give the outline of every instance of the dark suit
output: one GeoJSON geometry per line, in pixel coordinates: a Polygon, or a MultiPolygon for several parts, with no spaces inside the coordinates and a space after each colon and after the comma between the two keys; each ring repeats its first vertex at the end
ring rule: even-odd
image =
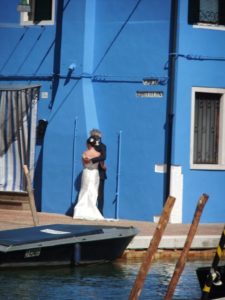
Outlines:
{"type": "Polygon", "coordinates": [[[98,170],[99,170],[100,181],[99,185],[98,194],[98,208],[102,215],[103,215],[104,199],[104,184],[106,177],[107,179],[106,172],[106,168],[103,168],[102,163],[104,166],[104,162],[106,159],[106,154],[107,148],[106,150],[106,145],[101,142],[101,140],[99,140],[99,145],[96,145],[95,148],[96,151],[100,152],[100,156],[92,159],[91,161],[94,163],[99,162],[98,170]]]}

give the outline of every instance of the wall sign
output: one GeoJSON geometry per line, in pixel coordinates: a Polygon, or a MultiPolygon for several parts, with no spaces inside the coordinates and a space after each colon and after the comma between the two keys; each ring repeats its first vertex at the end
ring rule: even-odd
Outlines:
{"type": "Polygon", "coordinates": [[[137,91],[136,94],[137,97],[150,98],[162,98],[164,94],[162,91],[137,91]]]}
{"type": "Polygon", "coordinates": [[[146,85],[158,85],[159,83],[159,79],[155,78],[144,78],[143,80],[143,84],[146,85]]]}

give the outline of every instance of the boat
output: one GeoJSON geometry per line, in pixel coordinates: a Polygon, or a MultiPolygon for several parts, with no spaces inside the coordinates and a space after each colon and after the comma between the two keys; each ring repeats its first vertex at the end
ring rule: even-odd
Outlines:
{"type": "Polygon", "coordinates": [[[215,270],[210,267],[200,267],[196,269],[196,272],[201,289],[203,289],[207,279],[211,272],[212,279],[212,283],[209,294],[208,295],[208,299],[221,299],[219,300],[225,299],[225,265],[220,265],[222,266],[217,266],[215,270]]]}
{"type": "Polygon", "coordinates": [[[0,268],[11,267],[28,267],[56,265],[78,265],[110,261],[114,260],[121,257],[126,248],[133,238],[138,232],[136,228],[132,227],[106,226],[95,225],[61,224],[48,225],[0,231],[0,268]]]}

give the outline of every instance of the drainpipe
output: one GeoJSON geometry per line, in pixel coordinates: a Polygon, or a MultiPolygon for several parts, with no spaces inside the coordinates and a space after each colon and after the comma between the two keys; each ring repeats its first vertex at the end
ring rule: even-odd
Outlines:
{"type": "Polygon", "coordinates": [[[77,139],[77,122],[78,118],[77,116],[75,117],[74,126],[73,138],[72,149],[72,176],[71,193],[71,206],[74,206],[74,191],[75,181],[75,177],[76,161],[76,153],[77,147],[76,148],[77,139]]]}
{"type": "Polygon", "coordinates": [[[170,188],[171,166],[172,153],[173,141],[173,130],[174,108],[174,91],[175,83],[176,61],[176,56],[172,53],[176,53],[177,35],[177,30],[178,8],[178,0],[171,0],[171,5],[170,28],[170,39],[169,52],[168,75],[168,91],[167,102],[166,121],[165,144],[165,160],[167,169],[166,169],[164,189],[164,205],[166,200],[170,193],[170,188]]]}
{"type": "Polygon", "coordinates": [[[115,219],[118,219],[119,217],[120,193],[120,177],[121,159],[121,143],[122,131],[120,131],[118,137],[118,144],[117,161],[117,169],[116,186],[116,194],[115,199],[113,203],[115,203],[115,219]]]}

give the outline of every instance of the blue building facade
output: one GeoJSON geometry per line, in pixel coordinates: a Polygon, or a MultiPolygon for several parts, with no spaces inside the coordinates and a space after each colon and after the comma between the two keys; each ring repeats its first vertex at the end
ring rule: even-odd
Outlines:
{"type": "MultiPolygon", "coordinates": [[[[225,44],[222,16],[218,25],[216,20],[206,19],[193,20],[193,11],[224,11],[222,6],[204,7],[204,1],[200,1],[197,7],[189,0],[174,1],[152,0],[75,0],[27,1],[31,6],[31,12],[23,12],[17,11],[18,0],[1,0],[0,21],[0,70],[1,110],[2,135],[4,142],[11,137],[5,135],[10,130],[9,121],[9,107],[3,99],[15,99],[13,91],[29,91],[28,103],[37,97],[36,108],[28,120],[28,124],[37,122],[37,134],[33,146],[35,150],[34,160],[28,159],[29,168],[33,171],[33,181],[37,208],[41,211],[59,213],[71,215],[79,191],[80,175],[82,170],[81,155],[84,150],[89,131],[93,128],[99,128],[103,134],[103,141],[107,146],[107,179],[105,185],[105,216],[111,218],[146,220],[151,221],[161,213],[166,198],[169,193],[177,198],[171,220],[173,222],[191,222],[198,198],[203,193],[208,193],[210,197],[202,218],[202,222],[223,222],[224,203],[222,199],[224,187],[223,132],[223,90],[225,83],[223,73],[225,60],[223,56],[225,44]],[[213,136],[208,133],[209,141],[201,131],[196,134],[197,128],[210,121],[208,117],[202,117],[202,124],[196,124],[201,110],[196,103],[201,102],[204,108],[204,99],[216,104],[216,108],[210,108],[211,115],[217,115],[214,119],[213,136]],[[214,160],[202,159],[209,148],[214,160]],[[41,135],[42,127],[46,127],[45,133],[41,135]],[[204,147],[196,146],[204,143],[204,147]]],[[[0,190],[23,190],[24,186],[15,184],[18,172],[16,151],[14,146],[11,156],[6,156],[14,142],[6,142],[1,150],[1,165],[2,179],[0,190]],[[11,180],[13,184],[6,184],[11,180]]],[[[32,147],[28,147],[28,152],[32,154],[32,147]]]]}

